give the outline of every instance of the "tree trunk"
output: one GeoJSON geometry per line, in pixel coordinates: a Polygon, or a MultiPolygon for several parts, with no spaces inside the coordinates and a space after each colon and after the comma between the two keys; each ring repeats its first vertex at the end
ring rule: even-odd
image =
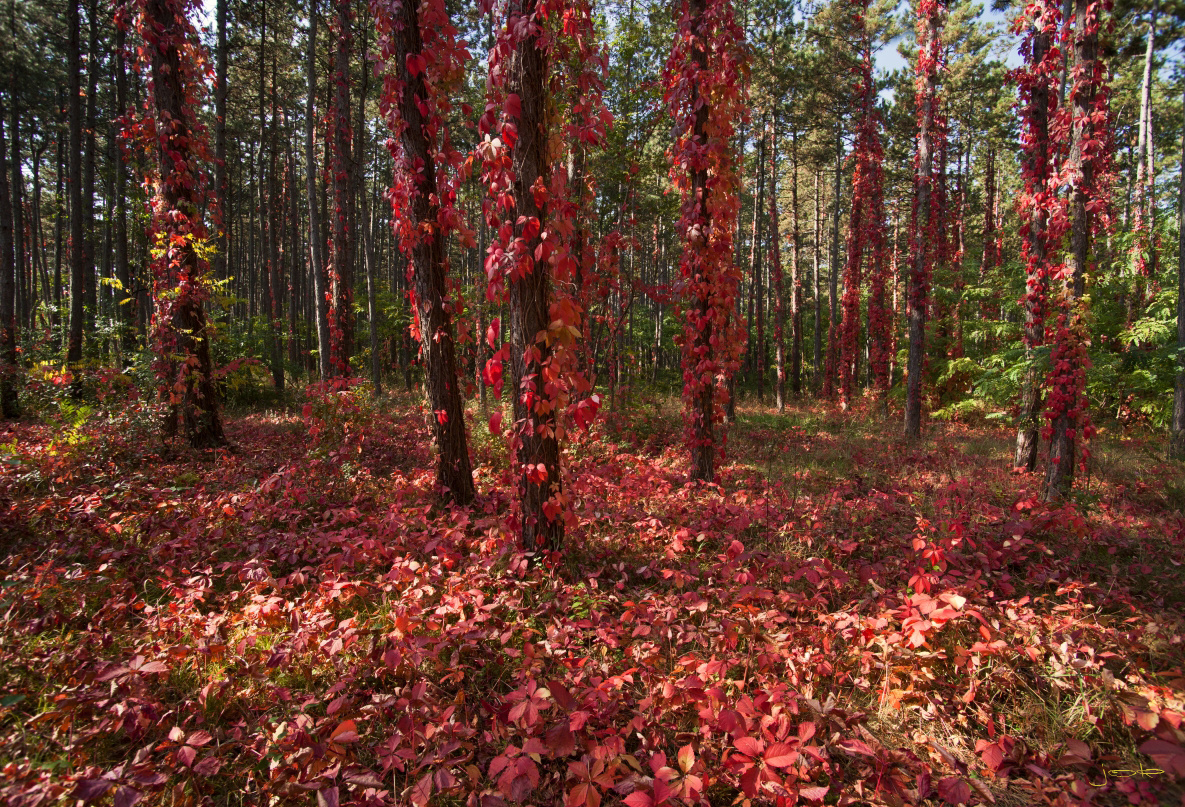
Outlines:
{"type": "MultiPolygon", "coordinates": [[[[132,295],[133,274],[131,270],[128,253],[127,190],[127,168],[121,148],[116,148],[115,170],[115,218],[114,225],[115,275],[119,282],[120,291],[116,296],[118,314],[116,318],[120,325],[120,344],[123,352],[130,355],[135,349],[136,343],[135,301],[132,295]]],[[[127,79],[124,49],[126,34],[124,27],[116,25],[116,47],[114,57],[116,64],[116,105],[121,115],[127,110],[127,79]]]]}
{"type": "Polygon", "coordinates": [[[6,149],[4,141],[4,118],[2,105],[0,108],[0,417],[11,419],[18,417],[17,383],[19,372],[17,360],[17,315],[15,302],[16,270],[13,247],[13,219],[6,162],[6,149]]]}
{"type": "MultiPolygon", "coordinates": [[[[1024,342],[1029,369],[1022,380],[1018,429],[1013,465],[1031,472],[1036,469],[1043,398],[1041,390],[1041,373],[1036,364],[1035,350],[1044,343],[1046,311],[1049,281],[1048,236],[1048,208],[1034,197],[1024,240],[1027,282],[1024,299],[1024,342]]],[[[1042,78],[1038,70],[1038,79],[1030,91],[1027,116],[1030,134],[1026,139],[1026,169],[1033,187],[1025,190],[1034,195],[1044,192],[1053,170],[1049,130],[1050,106],[1050,86],[1047,78],[1042,78]]],[[[1037,27],[1032,38],[1030,61],[1034,69],[1044,61],[1052,44],[1052,32],[1046,29],[1046,20],[1040,15],[1033,23],[1037,27]]],[[[985,233],[983,272],[989,269],[988,242],[985,233]]],[[[989,180],[994,180],[993,159],[989,152],[989,180]]],[[[987,216],[992,220],[989,203],[987,216]]],[[[994,191],[994,181],[988,185],[994,191]]]]}
{"type": "Polygon", "coordinates": [[[837,131],[835,139],[834,189],[832,203],[832,213],[829,269],[829,306],[828,339],[824,384],[824,397],[834,398],[839,356],[838,343],[841,323],[840,318],[838,293],[839,273],[839,245],[841,204],[842,159],[842,138],[837,131]]]}
{"type": "Polygon", "coordinates": [[[332,367],[333,376],[349,377],[354,335],[352,244],[353,235],[349,227],[352,203],[351,162],[352,137],[349,116],[349,65],[352,42],[352,24],[349,0],[336,0],[336,46],[334,54],[333,90],[330,115],[332,126],[332,183],[333,189],[332,240],[330,260],[330,281],[333,288],[333,316],[330,324],[332,367]]]}
{"type": "MultiPolygon", "coordinates": [[[[67,364],[72,374],[80,372],[85,314],[85,277],[89,254],[83,217],[82,186],[82,128],[81,85],[80,0],[67,0],[68,58],[68,86],[67,91],[69,148],[68,147],[69,171],[67,185],[69,194],[70,254],[70,314],[67,353],[67,364]]],[[[75,382],[74,390],[80,393],[81,387],[75,382]]]]}
{"type": "Polygon", "coordinates": [[[814,188],[814,226],[812,255],[813,263],[813,288],[812,292],[814,327],[813,332],[812,377],[812,388],[816,395],[820,393],[822,377],[822,310],[820,294],[820,261],[822,234],[821,167],[816,165],[814,188]]]}
{"type": "Polygon", "coordinates": [[[167,247],[154,268],[158,349],[164,351],[158,360],[166,370],[160,379],[162,396],[170,402],[171,414],[165,425],[166,436],[172,436],[181,425],[190,444],[197,449],[225,443],[219,411],[203,302],[202,278],[205,267],[192,241],[205,235],[199,191],[190,180],[192,163],[195,159],[192,98],[184,85],[188,77],[181,54],[190,28],[168,0],[145,0],[143,7],[145,46],[151,65],[159,177],[156,201],[157,223],[167,247]],[[180,363],[173,356],[186,357],[180,363]]]}
{"type": "Polygon", "coordinates": [[[766,134],[764,125],[758,143],[757,166],[757,193],[754,203],[754,213],[752,233],[751,258],[752,276],[750,281],[752,298],[755,302],[756,316],[756,343],[753,348],[753,370],[756,376],[758,403],[762,402],[764,394],[764,327],[763,304],[764,293],[761,243],[762,233],[760,223],[764,210],[766,134]]]}
{"type": "MultiPolygon", "coordinates": [[[[778,211],[777,172],[778,143],[777,138],[777,116],[773,115],[770,128],[769,201],[769,224],[770,262],[774,296],[774,331],[776,376],[775,391],[777,410],[780,414],[785,412],[785,389],[784,310],[783,277],[780,252],[780,235],[778,211]]],[[[796,244],[792,246],[795,261],[797,257],[796,244]]],[[[798,279],[796,270],[793,279],[798,279]]]]}
{"type": "Polygon", "coordinates": [[[911,236],[911,263],[909,319],[909,345],[904,429],[906,438],[920,439],[922,403],[921,389],[925,350],[924,344],[930,280],[932,241],[938,235],[932,221],[931,198],[933,180],[934,124],[937,102],[937,81],[940,26],[941,22],[938,3],[931,2],[925,20],[925,42],[920,45],[919,69],[922,73],[917,98],[919,128],[914,186],[914,224],[911,236]]]}
{"type": "MultiPolygon", "coordinates": [[[[512,377],[519,385],[511,390],[519,433],[518,459],[522,513],[521,547],[527,551],[557,550],[562,542],[565,526],[561,517],[544,506],[562,494],[559,445],[556,435],[556,412],[544,404],[550,401],[542,374],[552,353],[548,340],[539,336],[548,332],[551,293],[549,264],[537,257],[541,240],[538,234],[545,228],[548,212],[545,204],[538,204],[532,189],[538,179],[546,187],[548,165],[545,81],[547,74],[547,61],[537,26],[531,33],[514,36],[515,46],[508,58],[506,92],[519,98],[522,106],[516,122],[519,135],[513,146],[512,161],[516,169],[512,188],[518,220],[514,234],[522,238],[529,221],[536,234],[525,243],[526,271],[513,273],[509,285],[512,377]]],[[[510,0],[507,24],[512,30],[530,20],[536,26],[537,0],[510,0]]]]}
{"type": "Polygon", "coordinates": [[[791,285],[791,389],[796,397],[802,392],[802,349],[803,345],[802,318],[802,285],[801,266],[802,238],[800,230],[798,187],[798,133],[796,129],[792,132],[791,199],[792,232],[791,285]]]}
{"type": "MultiPolygon", "coordinates": [[[[1178,220],[1179,227],[1178,250],[1178,294],[1176,306],[1177,330],[1177,349],[1178,371],[1176,376],[1174,402],[1171,427],[1170,456],[1180,460],[1185,460],[1185,270],[1185,229],[1185,171],[1180,171],[1179,177],[1178,220]]],[[[1183,120],[1181,147],[1181,165],[1185,166],[1185,114],[1183,120]]],[[[1183,94],[1183,111],[1185,111],[1185,94],[1183,94]]]]}
{"type": "MultiPolygon", "coordinates": [[[[464,505],[470,502],[475,494],[465,432],[463,406],[456,365],[453,321],[445,301],[448,293],[446,233],[437,225],[441,211],[431,120],[426,120],[424,112],[433,106],[422,71],[413,75],[407,64],[423,58],[424,46],[417,7],[409,3],[397,4],[399,18],[392,21],[395,56],[390,62],[398,74],[398,115],[402,122],[401,138],[405,164],[397,169],[408,172],[408,187],[414,188],[412,199],[401,208],[411,213],[410,221],[401,222],[402,247],[411,259],[414,277],[416,309],[425,374],[425,387],[434,442],[438,452],[436,480],[445,495],[464,505]]],[[[372,262],[367,260],[368,279],[374,276],[372,262]]],[[[535,271],[545,277],[546,266],[537,266],[535,271]]],[[[530,108],[530,101],[524,95],[523,110],[530,108]]],[[[542,97],[535,100],[542,114],[542,97]]],[[[541,93],[542,73],[538,73],[539,89],[541,93]]],[[[558,445],[553,456],[558,464],[558,445]]],[[[532,88],[523,85],[524,93],[532,88]]]]}
{"type": "Polygon", "coordinates": [[[215,254],[215,277],[225,279],[228,275],[229,248],[230,242],[228,235],[231,210],[227,172],[226,111],[228,59],[228,7],[231,0],[217,0],[215,13],[217,29],[215,61],[214,99],[215,109],[214,138],[215,152],[215,193],[218,203],[219,214],[216,219],[217,233],[217,250],[215,254]]]}
{"type": "Polygon", "coordinates": [[[89,42],[88,51],[88,85],[86,101],[85,135],[82,183],[83,189],[82,208],[85,231],[87,258],[84,277],[85,317],[87,328],[94,332],[98,303],[97,275],[95,269],[93,238],[95,217],[94,212],[97,148],[96,136],[97,124],[97,88],[101,62],[99,46],[99,0],[91,0],[88,9],[89,42]]]}
{"type": "Polygon", "coordinates": [[[1049,464],[1045,482],[1045,500],[1053,501],[1068,495],[1072,488],[1075,471],[1079,426],[1085,411],[1082,386],[1086,359],[1080,329],[1091,233],[1095,155],[1088,154],[1089,145],[1098,134],[1093,117],[1098,86],[1093,76],[1098,47],[1098,24],[1089,19],[1091,0],[1075,0],[1074,44],[1076,72],[1085,76],[1075,80],[1071,95],[1073,121],[1067,167],[1063,175],[1072,177],[1068,215],[1071,223],[1070,246],[1066,263],[1067,275],[1061,293],[1061,312],[1050,363],[1055,369],[1051,395],[1051,408],[1056,407],[1052,425],[1049,464]]]}
{"type": "MultiPolygon", "coordinates": [[[[691,451],[691,480],[709,482],[714,481],[715,438],[713,426],[713,384],[703,382],[694,406],[695,412],[691,451]]],[[[699,249],[706,249],[707,234],[711,231],[710,204],[707,185],[708,173],[705,167],[692,169],[690,177],[691,198],[696,200],[696,219],[692,227],[697,228],[702,242],[699,249]]],[[[705,37],[703,33],[706,0],[690,0],[691,25],[693,40],[691,55],[698,75],[706,73],[708,65],[705,37]]],[[[693,355],[711,356],[713,335],[709,318],[711,302],[706,295],[699,295],[695,301],[696,313],[706,324],[696,332],[693,348],[693,355]]],[[[709,115],[709,101],[701,96],[697,81],[693,90],[692,108],[696,110],[691,138],[700,145],[708,142],[707,124],[709,115]]]]}
{"type": "Polygon", "coordinates": [[[324,242],[320,217],[320,205],[316,178],[318,173],[314,146],[316,79],[316,36],[318,16],[316,0],[310,0],[308,37],[306,60],[307,91],[305,129],[305,162],[307,193],[309,212],[309,232],[308,247],[314,294],[314,304],[317,328],[318,361],[320,376],[323,381],[329,379],[332,375],[328,296],[330,292],[322,249],[324,242]]]}

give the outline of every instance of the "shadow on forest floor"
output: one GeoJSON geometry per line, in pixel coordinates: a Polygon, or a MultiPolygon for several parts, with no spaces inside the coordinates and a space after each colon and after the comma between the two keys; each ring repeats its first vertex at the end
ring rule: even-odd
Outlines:
{"type": "Polygon", "coordinates": [[[178,449],[163,457],[151,435],[102,412],[71,436],[34,422],[12,426],[0,439],[0,532],[16,537],[0,564],[0,794],[15,806],[69,799],[182,804],[273,803],[403,804],[712,803],[1054,804],[1178,803],[1185,791],[1184,517],[1181,466],[1164,461],[1155,442],[1104,434],[1072,502],[1053,508],[1038,501],[1039,476],[1012,473],[1007,429],[933,423],[920,443],[900,439],[896,414],[793,404],[786,414],[742,403],[715,485],[688,485],[677,400],[643,400],[626,415],[614,413],[568,447],[566,487],[577,515],[561,555],[534,566],[514,551],[507,449],[477,424],[471,430],[479,499],[468,509],[440,505],[432,491],[431,459],[423,417],[408,398],[371,400],[356,392],[314,399],[301,413],[246,413],[227,424],[236,450],[200,456],[178,449]]]}

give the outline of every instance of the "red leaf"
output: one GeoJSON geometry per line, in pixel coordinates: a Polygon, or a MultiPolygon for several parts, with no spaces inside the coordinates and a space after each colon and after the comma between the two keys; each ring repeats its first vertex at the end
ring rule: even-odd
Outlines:
{"type": "Polygon", "coordinates": [[[339,795],[337,786],[331,786],[318,790],[316,798],[318,807],[338,807],[339,803],[339,795]]]}
{"type": "Polygon", "coordinates": [[[88,779],[78,781],[70,798],[81,800],[85,803],[93,801],[103,795],[112,785],[111,781],[104,779],[88,779]]]}
{"type": "Polygon", "coordinates": [[[349,743],[357,741],[359,737],[356,724],[354,720],[350,719],[342,722],[335,728],[330,737],[331,742],[344,743],[349,743]]]}
{"type": "Polygon", "coordinates": [[[411,790],[410,801],[413,807],[427,807],[433,790],[433,777],[431,773],[427,773],[417,781],[411,790]]]}
{"type": "Polygon", "coordinates": [[[186,744],[198,748],[202,747],[212,741],[212,737],[207,731],[199,730],[191,733],[186,740],[186,744]]]}
{"type": "Polygon", "coordinates": [[[959,804],[969,802],[971,795],[970,787],[965,781],[958,777],[951,776],[938,781],[936,786],[939,796],[951,804],[959,804]]]}
{"type": "Polygon", "coordinates": [[[512,93],[507,96],[505,104],[505,111],[507,115],[516,118],[521,118],[521,99],[517,94],[512,93]]]}
{"type": "Polygon", "coordinates": [[[1139,750],[1153,759],[1163,770],[1179,777],[1185,777],[1185,750],[1180,746],[1162,739],[1151,739],[1140,745],[1139,750]]]}
{"type": "Polygon", "coordinates": [[[784,768],[788,767],[794,763],[798,758],[798,753],[785,743],[775,743],[767,749],[765,756],[765,763],[773,767],[784,768]]]}
{"type": "Polygon", "coordinates": [[[808,787],[801,787],[798,791],[798,795],[812,801],[822,801],[829,790],[829,786],[812,786],[808,787]]]}
{"type": "Polygon", "coordinates": [[[742,753],[752,758],[757,758],[761,756],[764,746],[760,741],[748,736],[737,738],[734,742],[735,747],[742,753]]]}
{"type": "Polygon", "coordinates": [[[140,792],[130,787],[122,786],[117,789],[114,798],[114,807],[133,807],[144,797],[140,792]]]}
{"type": "Polygon", "coordinates": [[[625,804],[631,807],[652,807],[654,802],[650,795],[641,791],[635,791],[624,799],[625,804]]]}
{"type": "Polygon", "coordinates": [[[502,412],[496,411],[491,414],[489,421],[489,430],[492,435],[499,435],[502,431],[502,423],[503,417],[502,412]]]}

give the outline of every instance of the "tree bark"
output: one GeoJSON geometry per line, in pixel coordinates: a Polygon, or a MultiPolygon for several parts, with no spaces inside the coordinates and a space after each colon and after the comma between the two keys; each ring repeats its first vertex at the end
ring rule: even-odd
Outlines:
{"type": "Polygon", "coordinates": [[[814,326],[813,330],[812,379],[812,386],[815,396],[820,393],[822,378],[822,308],[820,294],[820,259],[822,243],[821,169],[821,165],[815,167],[814,196],[814,227],[812,256],[813,284],[812,297],[814,326]]]}
{"type": "Polygon", "coordinates": [[[83,287],[86,301],[85,319],[88,330],[94,330],[97,312],[98,297],[97,278],[95,267],[93,238],[95,217],[94,212],[97,148],[96,136],[97,124],[97,88],[101,62],[99,46],[99,0],[90,0],[88,11],[89,43],[88,50],[88,85],[86,101],[85,135],[82,182],[82,209],[85,232],[87,257],[83,287]]]}
{"type": "MultiPolygon", "coordinates": [[[[921,78],[917,101],[920,106],[917,161],[914,179],[915,211],[911,247],[910,303],[908,316],[909,330],[909,345],[904,429],[906,438],[917,439],[921,436],[922,374],[925,357],[925,331],[930,279],[929,252],[933,247],[928,242],[933,235],[931,223],[931,194],[933,179],[933,131],[937,100],[937,64],[930,64],[921,78]]],[[[926,19],[926,42],[919,46],[928,49],[938,40],[941,21],[936,3],[926,19]]]]}
{"type": "MultiPolygon", "coordinates": [[[[541,242],[538,233],[525,244],[527,271],[514,274],[509,283],[512,377],[519,385],[512,389],[516,422],[520,423],[518,456],[522,513],[521,546],[526,551],[557,550],[561,545],[565,527],[559,513],[549,513],[545,506],[551,498],[562,495],[559,445],[556,435],[556,412],[540,404],[549,400],[542,374],[552,352],[545,335],[550,321],[548,311],[551,298],[550,275],[548,261],[532,258],[541,242]]],[[[516,37],[516,44],[508,60],[507,93],[519,96],[521,107],[517,122],[518,138],[513,145],[512,160],[516,170],[512,187],[518,220],[514,233],[521,238],[528,223],[537,221],[536,233],[544,230],[549,210],[538,204],[532,189],[538,179],[546,183],[548,166],[545,80],[547,75],[547,61],[540,38],[541,32],[537,27],[528,35],[516,37]]],[[[536,27],[537,0],[510,0],[507,23],[512,29],[529,21],[536,27]]]]}
{"type": "MultiPolygon", "coordinates": [[[[1045,323],[1045,305],[1049,286],[1047,244],[1048,213],[1045,205],[1034,203],[1031,220],[1027,222],[1026,242],[1028,246],[1030,263],[1027,269],[1027,287],[1024,299],[1024,333],[1026,356],[1029,368],[1022,382],[1019,420],[1013,466],[1030,472],[1036,470],[1043,399],[1040,370],[1036,365],[1035,350],[1044,343],[1045,323]]],[[[1041,79],[1030,91],[1028,119],[1032,134],[1025,155],[1028,170],[1034,177],[1038,190],[1045,186],[1053,166],[1049,139],[1050,89],[1047,81],[1041,79]]],[[[1033,36],[1030,58],[1033,65],[1041,64],[1053,43],[1051,34],[1044,30],[1044,21],[1037,21],[1040,28],[1033,36]]],[[[987,238],[985,234],[983,273],[989,269],[987,238]]],[[[990,161],[988,178],[994,180],[994,171],[990,161]]],[[[991,218],[991,204],[987,204],[987,217],[991,218]]],[[[994,193],[994,181],[988,185],[994,193]]]]}
{"type": "Polygon", "coordinates": [[[353,350],[354,324],[353,299],[353,235],[349,226],[352,204],[351,161],[352,137],[350,120],[349,65],[352,42],[352,24],[349,0],[336,0],[336,45],[334,59],[333,90],[330,115],[332,126],[332,185],[333,189],[332,244],[330,259],[330,281],[333,288],[333,315],[330,325],[332,368],[333,376],[347,377],[351,374],[350,361],[353,350]]]}
{"type": "MultiPolygon", "coordinates": [[[[1170,441],[1170,456],[1185,461],[1185,271],[1181,271],[1185,266],[1185,171],[1181,171],[1179,175],[1178,220],[1179,227],[1178,250],[1178,296],[1176,306],[1177,330],[1177,353],[1178,371],[1176,377],[1170,441]]],[[[1183,115],[1183,123],[1181,143],[1181,165],[1185,166],[1185,115],[1183,115]]],[[[1185,94],[1183,94],[1183,111],[1185,111],[1185,94]]]]}
{"type": "Polygon", "coordinates": [[[801,393],[802,385],[803,333],[802,326],[802,285],[801,266],[802,236],[800,230],[798,187],[798,133],[795,129],[792,133],[791,159],[791,206],[792,228],[791,289],[791,389],[796,397],[801,393]]]}
{"type": "Polygon", "coordinates": [[[213,447],[225,443],[219,410],[201,291],[203,263],[188,235],[203,235],[201,199],[190,178],[190,166],[197,156],[194,152],[191,101],[183,82],[185,74],[180,48],[187,34],[177,8],[168,0],[145,0],[143,34],[151,63],[153,100],[156,114],[157,150],[159,176],[155,209],[164,211],[159,220],[166,240],[165,266],[156,270],[156,291],[158,328],[170,327],[172,345],[164,345],[170,355],[159,357],[173,371],[162,379],[162,394],[171,397],[171,413],[165,425],[166,436],[172,436],[182,425],[189,443],[196,448],[213,447]],[[189,229],[182,234],[175,230],[187,220],[189,229]],[[186,357],[182,362],[172,359],[172,355],[186,357]],[[182,235],[178,245],[173,235],[182,235]]]}
{"type": "MultiPolygon", "coordinates": [[[[67,91],[69,147],[68,152],[69,166],[67,184],[69,195],[70,253],[70,313],[67,349],[67,364],[71,372],[76,374],[80,371],[85,315],[85,277],[89,254],[83,217],[82,186],[82,126],[81,85],[80,0],[67,0],[67,24],[68,34],[67,57],[68,87],[67,91]]],[[[81,388],[76,382],[74,390],[79,393],[81,388]]]]}
{"type": "Polygon", "coordinates": [[[839,249],[841,202],[842,163],[842,138],[837,130],[835,141],[834,189],[833,193],[829,271],[829,307],[828,340],[824,384],[824,396],[830,399],[835,395],[839,355],[838,344],[841,324],[840,319],[838,290],[839,276],[839,249]]]}
{"type": "MultiPolygon", "coordinates": [[[[128,251],[127,190],[127,169],[122,148],[116,147],[115,170],[115,214],[114,229],[115,275],[119,283],[120,290],[116,297],[118,312],[116,318],[120,325],[120,344],[123,352],[130,355],[135,349],[136,339],[135,303],[132,293],[133,275],[130,265],[128,251]]],[[[116,26],[116,45],[114,57],[116,64],[116,107],[121,116],[127,109],[127,75],[124,51],[126,32],[122,26],[116,26]]]]}
{"type": "Polygon", "coordinates": [[[320,376],[323,381],[332,377],[328,296],[330,292],[322,249],[324,242],[320,217],[320,204],[316,178],[318,172],[314,148],[316,80],[316,36],[318,15],[317,0],[310,0],[308,37],[306,60],[307,91],[305,129],[305,163],[308,207],[309,211],[309,236],[308,241],[310,268],[313,280],[314,302],[317,330],[318,361],[320,376]]]}
{"type": "Polygon", "coordinates": [[[0,105],[0,418],[13,419],[19,416],[17,393],[17,382],[19,371],[17,360],[17,337],[18,333],[16,305],[16,266],[13,247],[13,219],[6,161],[6,149],[4,139],[4,117],[2,105],[0,105]]]}
{"type": "MultiPolygon", "coordinates": [[[[777,132],[777,116],[773,115],[770,126],[769,203],[769,222],[770,262],[774,296],[774,309],[775,373],[775,392],[777,411],[782,414],[785,410],[785,385],[784,304],[783,275],[781,263],[777,181],[777,155],[778,151],[777,132]]],[[[792,247],[797,258],[796,243],[792,247]]],[[[797,280],[796,270],[793,278],[797,280]]]]}
{"type": "Polygon", "coordinates": [[[1098,47],[1098,23],[1092,25],[1089,19],[1090,0],[1075,0],[1075,37],[1073,46],[1077,71],[1090,77],[1075,81],[1070,98],[1073,120],[1066,174],[1071,178],[1069,217],[1071,222],[1070,245],[1066,263],[1068,276],[1061,291],[1065,322],[1059,322],[1059,338],[1050,362],[1056,367],[1061,353],[1072,369],[1057,374],[1051,395],[1060,401],[1052,426],[1049,463],[1045,483],[1045,500],[1053,501],[1068,495],[1072,488],[1077,454],[1080,391],[1077,376],[1082,359],[1080,340],[1075,332],[1084,293],[1090,245],[1094,157],[1087,154],[1088,144],[1097,133],[1091,120],[1098,88],[1093,76],[1098,47]]]}
{"type": "Polygon", "coordinates": [[[226,161],[227,157],[226,116],[228,53],[228,8],[230,0],[217,0],[215,13],[217,29],[214,90],[215,117],[214,130],[215,160],[215,192],[218,202],[219,215],[215,223],[218,228],[215,258],[215,277],[225,279],[228,275],[229,252],[230,240],[228,236],[231,211],[226,161]]]}
{"type": "MultiPolygon", "coordinates": [[[[695,406],[696,414],[691,450],[691,480],[709,482],[714,481],[715,438],[713,426],[713,384],[704,382],[695,406]]],[[[695,200],[697,217],[693,227],[697,227],[703,242],[702,249],[706,249],[706,240],[711,228],[707,182],[708,178],[707,166],[690,171],[691,198],[695,200]]],[[[706,0],[690,0],[691,27],[693,36],[692,57],[697,74],[706,74],[708,64],[705,37],[703,32],[706,0]]],[[[705,295],[695,301],[698,316],[707,324],[697,330],[694,343],[694,355],[711,355],[713,333],[708,317],[711,302],[705,295]]],[[[692,108],[696,110],[692,133],[693,140],[701,145],[708,142],[707,124],[709,115],[709,100],[701,96],[697,81],[693,89],[692,108]]]]}
{"type": "MultiPolygon", "coordinates": [[[[415,189],[410,206],[413,220],[408,228],[416,233],[415,242],[402,244],[412,261],[416,309],[425,374],[425,388],[433,437],[438,453],[436,480],[445,495],[462,504],[470,503],[475,493],[465,431],[463,405],[456,366],[454,328],[448,301],[447,255],[443,232],[438,223],[440,211],[436,166],[429,126],[421,110],[430,109],[431,100],[421,71],[413,75],[408,68],[409,59],[422,58],[424,47],[416,5],[404,2],[396,6],[401,17],[395,21],[396,56],[392,61],[403,89],[397,103],[403,124],[401,138],[407,164],[423,168],[411,178],[415,189]]],[[[546,264],[536,267],[536,272],[545,278],[546,264]]],[[[523,121],[524,140],[532,129],[523,121]]],[[[530,99],[523,97],[524,112],[530,105],[530,99]]],[[[373,269],[368,261],[368,278],[373,276],[373,269]]],[[[538,323],[533,323],[532,337],[538,330],[538,323]]],[[[542,97],[535,101],[542,112],[542,97]]],[[[558,446],[553,458],[558,464],[558,446]]],[[[541,91],[542,73],[537,74],[541,91]]]]}

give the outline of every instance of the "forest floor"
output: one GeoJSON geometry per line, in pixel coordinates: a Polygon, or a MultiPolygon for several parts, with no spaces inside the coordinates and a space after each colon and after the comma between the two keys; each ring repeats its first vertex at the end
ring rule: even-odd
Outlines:
{"type": "Polygon", "coordinates": [[[533,565],[516,552],[506,524],[513,491],[503,442],[474,425],[472,446],[480,498],[470,510],[440,506],[433,495],[430,452],[422,417],[408,397],[373,400],[358,392],[322,396],[301,410],[239,413],[227,419],[232,451],[163,450],[147,412],[119,406],[2,426],[0,445],[0,798],[15,807],[59,803],[404,805],[797,804],[1185,804],[1185,472],[1163,458],[1162,440],[1101,432],[1088,474],[1068,505],[1051,509],[1038,501],[1039,477],[1010,472],[1011,434],[1004,428],[933,424],[920,444],[901,440],[897,421],[863,406],[845,415],[816,405],[793,405],[785,416],[741,405],[716,486],[688,486],[677,400],[635,400],[626,415],[607,414],[565,455],[576,517],[561,555],[533,565]]]}

